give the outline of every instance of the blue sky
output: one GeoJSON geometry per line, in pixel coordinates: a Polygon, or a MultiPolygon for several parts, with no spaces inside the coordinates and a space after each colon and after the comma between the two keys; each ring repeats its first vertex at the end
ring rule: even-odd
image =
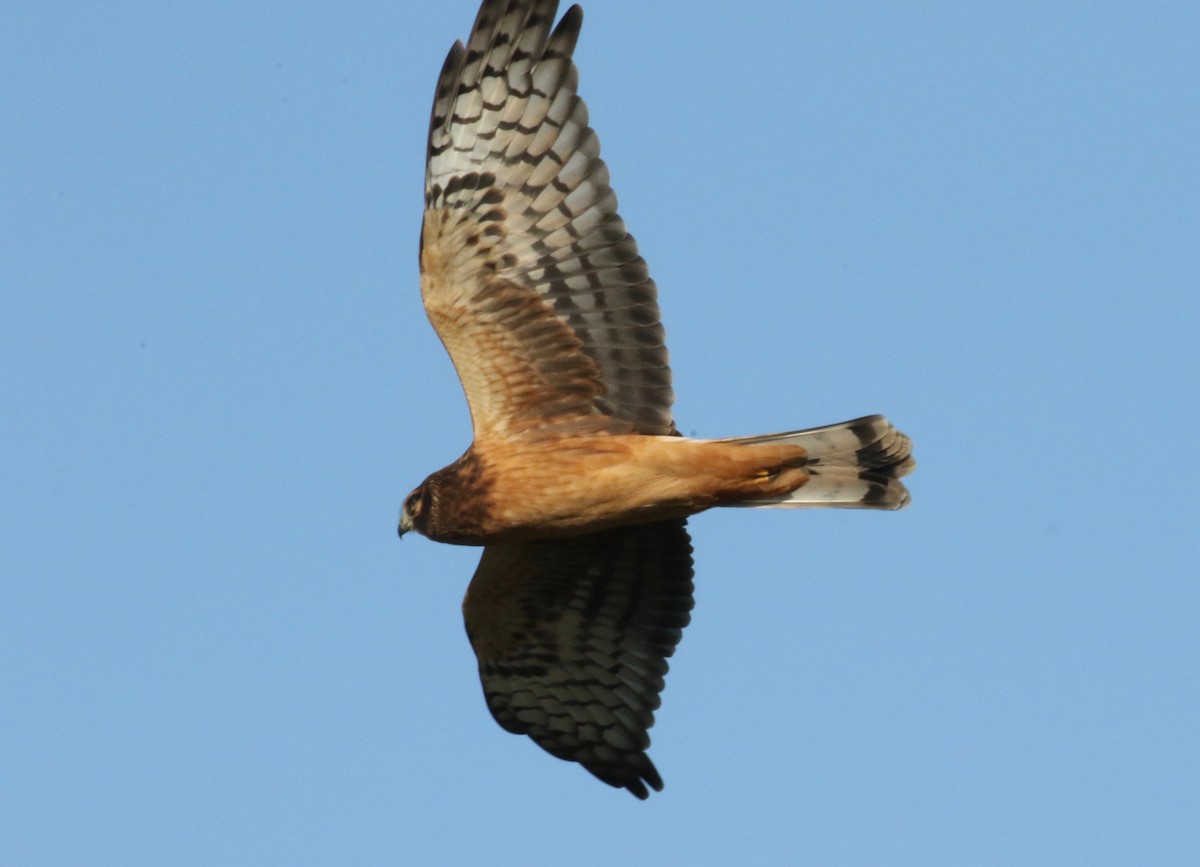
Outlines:
{"type": "Polygon", "coordinates": [[[497,728],[483,705],[458,606],[478,553],[394,536],[402,496],[468,445],[469,419],[453,372],[419,306],[416,257],[428,105],[445,50],[474,20],[473,0],[432,4],[9,4],[0,38],[0,401],[0,849],[20,865],[783,863],[957,865],[1183,864],[1200,862],[1200,658],[1194,446],[1200,373],[1200,12],[1194,3],[821,4],[590,0],[576,61],[622,209],[660,288],[684,433],[706,436],[764,433],[884,411],[916,441],[913,507],[901,513],[723,511],[694,519],[698,607],[671,670],[651,753],[668,787],[643,804],[497,728]]]}

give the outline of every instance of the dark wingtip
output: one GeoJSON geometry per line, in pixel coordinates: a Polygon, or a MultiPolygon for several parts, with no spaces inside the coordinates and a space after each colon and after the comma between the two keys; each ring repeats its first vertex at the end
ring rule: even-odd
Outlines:
{"type": "MultiPolygon", "coordinates": [[[[652,762],[643,753],[644,766],[639,769],[639,776],[631,781],[624,783],[623,787],[640,800],[647,800],[650,794],[647,785],[656,792],[661,792],[663,788],[663,782],[652,762]]],[[[619,782],[615,785],[622,786],[619,782]]]]}
{"type": "Polygon", "coordinates": [[[625,771],[620,776],[625,779],[605,780],[616,787],[623,787],[640,800],[648,800],[651,788],[657,792],[662,792],[664,784],[661,777],[653,763],[644,752],[635,757],[631,757],[630,763],[621,770],[625,771]]]}
{"type": "Polygon", "coordinates": [[[572,55],[580,34],[583,18],[583,9],[576,3],[570,7],[559,21],[550,38],[549,43],[553,47],[554,53],[560,56],[568,57],[572,55]]]}

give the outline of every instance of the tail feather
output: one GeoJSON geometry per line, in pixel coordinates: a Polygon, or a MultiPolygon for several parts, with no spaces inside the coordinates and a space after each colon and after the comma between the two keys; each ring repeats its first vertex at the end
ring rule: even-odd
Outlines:
{"type": "Polygon", "coordinates": [[[873,415],[833,425],[791,432],[727,439],[722,441],[751,445],[769,443],[785,443],[804,447],[809,454],[804,466],[810,473],[810,480],[790,493],[776,497],[736,502],[738,506],[796,508],[811,507],[899,509],[910,503],[909,493],[899,479],[915,467],[909,438],[895,428],[881,415],[873,415]]]}

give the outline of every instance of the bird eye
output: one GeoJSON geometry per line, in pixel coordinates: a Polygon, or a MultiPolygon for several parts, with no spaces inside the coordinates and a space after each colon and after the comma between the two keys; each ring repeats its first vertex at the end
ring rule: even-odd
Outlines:
{"type": "Polygon", "coordinates": [[[405,511],[414,516],[419,513],[422,502],[421,490],[413,492],[407,499],[404,506],[405,511]]]}

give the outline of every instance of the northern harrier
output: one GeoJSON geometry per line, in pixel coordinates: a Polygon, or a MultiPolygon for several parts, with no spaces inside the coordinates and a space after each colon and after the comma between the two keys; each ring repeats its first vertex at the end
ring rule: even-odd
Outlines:
{"type": "Polygon", "coordinates": [[[693,582],[687,517],[714,506],[900,508],[909,501],[899,478],[913,467],[909,440],[879,415],[811,430],[718,440],[692,440],[678,435],[671,413],[673,394],[655,286],[622,219],[578,86],[572,55],[583,16],[573,5],[553,29],[557,0],[484,0],[468,41],[452,46],[438,80],[429,134],[420,263],[424,308],[457,368],[470,409],[475,441],[459,460],[428,477],[404,502],[398,532],[415,530],[437,541],[484,547],[462,607],[489,709],[501,727],[529,737],[556,757],[578,762],[599,779],[643,798],[663,783],[645,751],[670,657],[691,617],[693,582]]]}

